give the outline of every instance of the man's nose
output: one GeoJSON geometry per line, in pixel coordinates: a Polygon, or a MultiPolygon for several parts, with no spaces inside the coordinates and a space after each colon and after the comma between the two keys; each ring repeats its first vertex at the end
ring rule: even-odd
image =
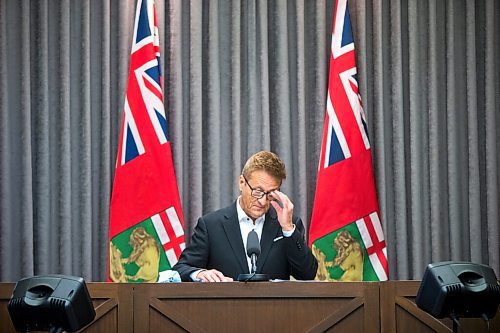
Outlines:
{"type": "Polygon", "coordinates": [[[260,202],[258,203],[265,204],[266,204],[269,199],[269,194],[265,194],[264,196],[259,199],[256,199],[260,202]]]}

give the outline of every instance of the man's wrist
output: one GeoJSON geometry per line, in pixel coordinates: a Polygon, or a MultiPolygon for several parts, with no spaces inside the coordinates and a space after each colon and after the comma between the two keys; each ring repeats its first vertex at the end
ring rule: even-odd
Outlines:
{"type": "Polygon", "coordinates": [[[295,230],[295,224],[291,224],[293,225],[289,228],[283,228],[282,226],[282,232],[284,237],[290,237],[293,233],[295,230]]]}
{"type": "Polygon", "coordinates": [[[190,277],[192,281],[196,282],[200,282],[202,280],[197,276],[202,272],[206,270],[207,269],[201,269],[197,270],[190,274],[190,277]]]}

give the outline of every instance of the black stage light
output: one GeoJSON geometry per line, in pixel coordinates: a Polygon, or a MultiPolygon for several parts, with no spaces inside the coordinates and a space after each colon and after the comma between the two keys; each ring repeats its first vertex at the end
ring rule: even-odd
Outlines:
{"type": "Polygon", "coordinates": [[[36,276],[22,279],[18,281],[14,289],[13,294],[8,304],[8,310],[16,331],[22,332],[37,331],[62,332],[63,331],[73,332],[83,327],[91,322],[95,317],[95,311],[83,278],[79,277],[59,275],[47,275],[45,276],[36,276]]]}
{"type": "Polygon", "coordinates": [[[487,321],[496,315],[500,300],[500,288],[494,270],[486,265],[464,262],[447,261],[429,264],[424,274],[416,299],[417,306],[428,313],[437,318],[450,317],[453,321],[455,331],[459,318],[482,318],[487,321]]]}

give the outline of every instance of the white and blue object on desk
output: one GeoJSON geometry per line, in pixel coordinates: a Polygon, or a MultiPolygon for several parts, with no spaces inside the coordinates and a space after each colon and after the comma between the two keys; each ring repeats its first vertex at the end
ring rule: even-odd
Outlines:
{"type": "Polygon", "coordinates": [[[178,272],[173,270],[167,270],[159,273],[158,283],[172,283],[181,282],[181,280],[180,276],[178,272]]]}

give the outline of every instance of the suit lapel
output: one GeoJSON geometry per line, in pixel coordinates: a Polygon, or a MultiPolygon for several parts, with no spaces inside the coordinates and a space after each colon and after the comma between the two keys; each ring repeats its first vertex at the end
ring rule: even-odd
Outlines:
{"type": "Polygon", "coordinates": [[[260,273],[263,266],[267,258],[269,253],[275,237],[277,237],[281,229],[277,217],[276,213],[273,207],[271,207],[266,215],[264,224],[260,243],[261,247],[261,253],[257,261],[257,273],[260,273]]]}
{"type": "Polygon", "coordinates": [[[249,273],[248,264],[246,259],[246,255],[241,234],[241,230],[240,228],[235,204],[233,204],[224,215],[224,220],[223,227],[224,229],[231,248],[241,267],[242,272],[249,273]]]}

